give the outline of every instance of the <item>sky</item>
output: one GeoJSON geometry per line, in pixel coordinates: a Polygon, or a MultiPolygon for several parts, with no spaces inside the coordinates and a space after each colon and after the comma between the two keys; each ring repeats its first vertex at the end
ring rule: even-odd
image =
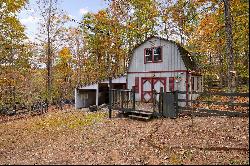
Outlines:
{"type": "MultiPolygon", "coordinates": [[[[82,15],[87,13],[88,12],[93,12],[95,13],[101,9],[103,9],[107,7],[107,3],[103,0],[59,0],[60,6],[60,8],[64,10],[69,16],[78,21],[82,18],[82,15]]],[[[35,35],[38,31],[38,21],[39,15],[37,15],[35,10],[36,6],[36,0],[29,0],[29,4],[24,8],[21,11],[18,15],[19,18],[22,24],[26,27],[25,31],[28,37],[33,41],[35,40],[35,35]]]]}

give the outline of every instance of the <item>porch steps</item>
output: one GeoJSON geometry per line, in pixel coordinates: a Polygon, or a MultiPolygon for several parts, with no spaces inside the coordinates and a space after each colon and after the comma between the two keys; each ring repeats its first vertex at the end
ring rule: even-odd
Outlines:
{"type": "Polygon", "coordinates": [[[153,116],[153,112],[138,110],[134,110],[130,109],[132,110],[126,111],[126,113],[130,119],[131,118],[141,120],[148,120],[152,118],[153,116]]]}
{"type": "Polygon", "coordinates": [[[153,113],[154,112],[149,112],[137,110],[134,110],[130,112],[132,113],[139,114],[148,115],[152,115],[153,113]]]}
{"type": "Polygon", "coordinates": [[[144,116],[132,115],[131,115],[127,115],[131,118],[139,119],[148,120],[152,117],[148,116],[144,116]]]}

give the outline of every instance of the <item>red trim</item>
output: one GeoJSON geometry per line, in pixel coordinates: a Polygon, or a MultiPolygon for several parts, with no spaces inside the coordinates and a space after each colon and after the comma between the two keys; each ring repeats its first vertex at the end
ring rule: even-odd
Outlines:
{"type": "MultiPolygon", "coordinates": [[[[165,92],[166,90],[166,77],[142,77],[141,80],[141,101],[145,101],[144,98],[145,94],[149,94],[152,99],[152,96],[153,92],[152,94],[154,87],[154,85],[159,81],[163,84],[165,92]],[[147,81],[149,81],[151,85],[151,90],[149,91],[144,91],[143,88],[143,84],[147,81]]],[[[151,100],[150,98],[149,102],[151,100]]]]}
{"type": "Polygon", "coordinates": [[[149,63],[159,63],[163,62],[163,58],[162,53],[163,55],[162,50],[162,46],[158,46],[158,47],[144,48],[144,64],[149,63]],[[161,52],[160,53],[161,60],[160,60],[156,62],[154,62],[154,48],[159,48],[160,47],[161,52]],[[151,49],[152,51],[152,61],[148,62],[146,62],[146,49],[151,49]]]}
{"type": "Polygon", "coordinates": [[[188,76],[189,71],[187,69],[186,74],[186,105],[188,105],[188,101],[187,103],[188,99],[188,83],[189,85],[188,81],[189,75],[188,76]]]}
{"type": "Polygon", "coordinates": [[[141,78],[141,89],[140,87],[141,91],[141,101],[143,101],[143,78],[141,78]]]}
{"type": "Polygon", "coordinates": [[[175,70],[173,71],[153,71],[139,72],[128,72],[126,73],[131,74],[144,73],[159,73],[172,72],[189,72],[186,70],[175,70]]]}
{"type": "Polygon", "coordinates": [[[172,92],[174,91],[174,77],[169,77],[169,91],[172,92]]]}

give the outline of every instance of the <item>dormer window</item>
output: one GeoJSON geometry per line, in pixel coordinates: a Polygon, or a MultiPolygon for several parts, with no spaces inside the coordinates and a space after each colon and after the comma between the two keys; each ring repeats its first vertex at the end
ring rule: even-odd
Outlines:
{"type": "Polygon", "coordinates": [[[161,47],[155,47],[151,48],[145,48],[144,53],[145,63],[155,63],[162,62],[162,51],[161,47]]]}

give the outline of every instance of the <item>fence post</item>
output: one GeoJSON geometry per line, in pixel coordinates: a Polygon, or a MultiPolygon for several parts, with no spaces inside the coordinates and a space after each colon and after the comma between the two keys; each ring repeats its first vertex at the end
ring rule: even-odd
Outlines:
{"type": "Polygon", "coordinates": [[[159,101],[159,112],[161,115],[162,117],[163,115],[162,106],[163,102],[162,98],[163,92],[163,87],[160,87],[159,101]]]}
{"type": "Polygon", "coordinates": [[[124,91],[121,91],[121,108],[123,109],[124,96],[124,91]]]}
{"type": "Polygon", "coordinates": [[[178,106],[179,108],[178,103],[178,95],[179,91],[177,89],[174,94],[174,101],[176,112],[176,117],[180,116],[179,115],[179,111],[178,106]]]}
{"type": "Polygon", "coordinates": [[[126,93],[126,108],[129,108],[129,98],[130,92],[128,90],[126,93]]]}
{"type": "Polygon", "coordinates": [[[135,87],[132,88],[133,101],[133,110],[135,110],[135,87]]]}
{"type": "Polygon", "coordinates": [[[155,112],[156,98],[156,91],[157,90],[153,89],[152,100],[153,98],[153,112],[155,112]]]}

